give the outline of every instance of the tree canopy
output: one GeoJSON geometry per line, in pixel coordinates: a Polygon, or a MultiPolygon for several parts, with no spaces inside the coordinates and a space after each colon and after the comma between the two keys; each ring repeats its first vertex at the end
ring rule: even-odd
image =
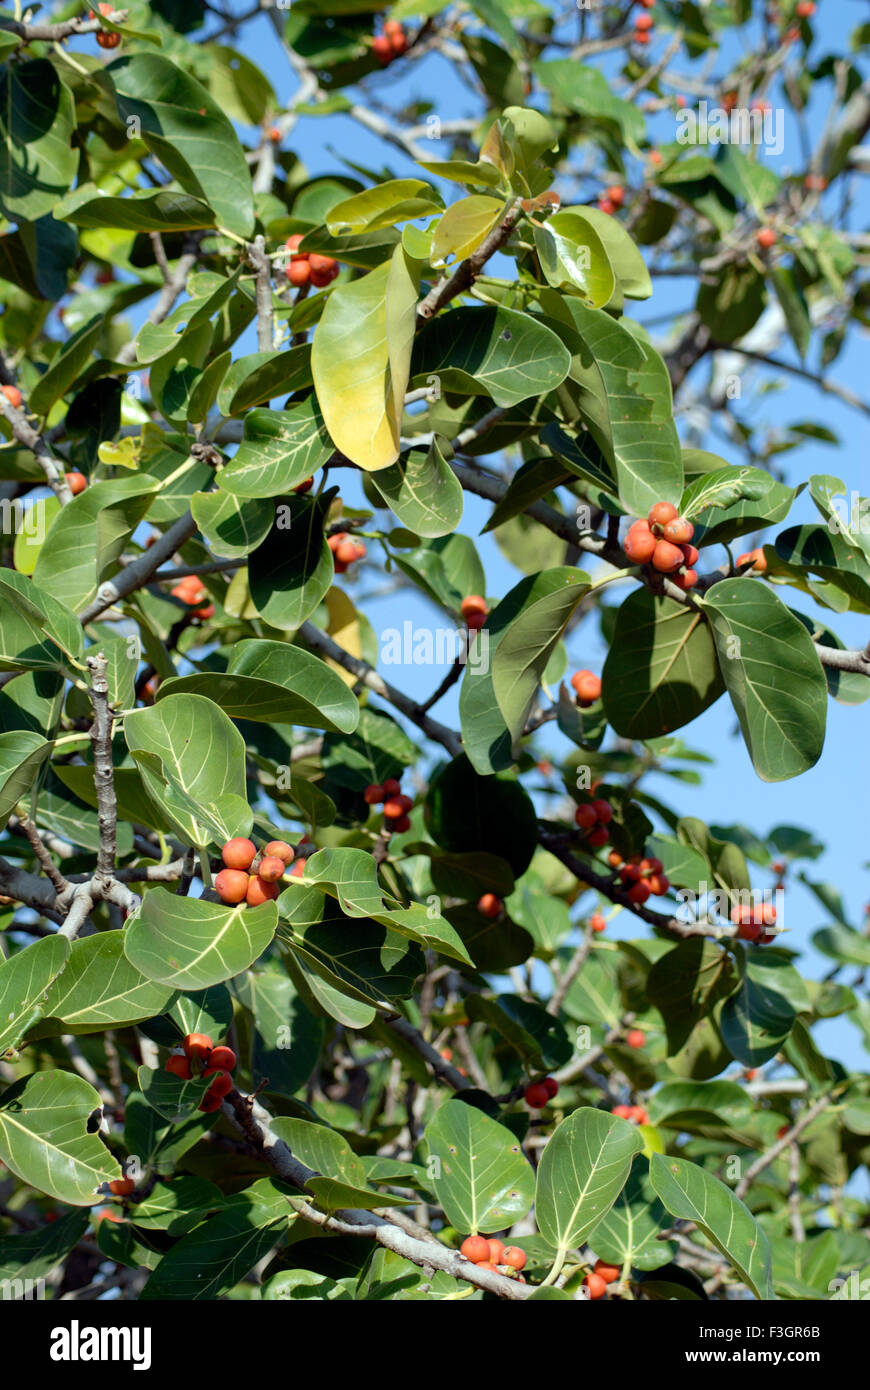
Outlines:
{"type": "Polygon", "coordinates": [[[830,0],[550,4],[535,0],[305,0],[230,10],[208,0],[137,0],[121,9],[0,12],[0,1297],[115,1295],[123,1300],[827,1300],[870,1264],[862,1180],[870,1133],[870,1076],[853,1062],[870,1043],[870,930],[814,872],[823,827],[797,781],[793,823],[728,825],[683,813],[679,790],[730,754],[689,727],[720,701],[763,783],[798,779],[823,759],[830,702],[859,707],[870,694],[870,648],[850,635],[870,608],[870,542],[848,450],[865,435],[870,404],[837,373],[867,319],[867,235],[858,222],[870,96],[860,57],[868,26],[824,32],[830,0]],[[809,975],[784,907],[797,878],[816,896],[822,921],[811,942],[826,967],[809,975]],[[840,446],[844,474],[797,475],[803,445],[840,446]],[[784,420],[772,393],[783,378],[807,386],[800,418],[784,420]],[[829,1057],[821,1031],[835,1017],[850,1027],[851,1057],[829,1057]],[[852,412],[854,442],[830,429],[827,400],[852,412]]]}

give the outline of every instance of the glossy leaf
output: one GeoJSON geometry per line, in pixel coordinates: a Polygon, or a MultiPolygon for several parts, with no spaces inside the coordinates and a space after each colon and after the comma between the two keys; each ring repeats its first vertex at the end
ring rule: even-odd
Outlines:
{"type": "Polygon", "coordinates": [[[205,697],[232,719],[246,719],[273,724],[293,724],[348,733],[354,732],[359,720],[359,704],[340,677],[323,662],[301,648],[291,644],[255,639],[249,639],[235,645],[227,672],[202,672],[165,681],[158,692],[156,708],[160,709],[165,699],[194,693],[205,697]]]}
{"type": "Polygon", "coordinates": [[[417,335],[411,365],[412,379],[424,382],[431,374],[440,377],[442,390],[463,390],[490,395],[497,406],[510,406],[553,389],[566,377],[570,363],[568,351],[555,334],[530,316],[508,309],[484,307],[474,309],[466,308],[454,309],[435,318],[417,335]]]}
{"type": "Polygon", "coordinates": [[[23,731],[0,734],[0,824],[5,824],[21,798],[27,795],[40,768],[52,751],[53,745],[36,733],[23,731]]]}
{"type": "Polygon", "coordinates": [[[618,611],[616,626],[602,673],[602,697],[607,718],[617,733],[628,738],[652,738],[669,733],[696,718],[723,693],[724,686],[711,630],[701,613],[669,599],[653,596],[647,589],[637,589],[623,603],[618,611]]]}
{"type": "Polygon", "coordinates": [[[146,894],[142,907],[129,921],[124,934],[124,952],[129,962],[148,979],[179,989],[201,989],[229,979],[250,966],[265,950],[271,941],[277,924],[277,909],[272,901],[252,908],[242,904],[234,908],[201,899],[181,898],[160,886],[146,894]]]}
{"type": "Polygon", "coordinates": [[[827,683],[809,633],[767,585],[736,578],[716,585],[705,599],[718,654],[721,673],[737,713],[755,770],[764,781],[783,781],[808,769],[819,759],[824,742],[827,707],[827,683]]]}
{"type": "Polygon", "coordinates": [[[597,1257],[614,1266],[648,1270],[657,1269],[673,1260],[677,1247],[673,1242],[660,1239],[660,1234],[673,1224],[664,1207],[656,1198],[647,1177],[634,1171],[609,1212],[589,1233],[588,1240],[597,1257]]]}
{"type": "Polygon", "coordinates": [[[199,694],[188,694],[174,698],[170,695],[153,708],[133,711],[125,719],[125,738],[140,771],[147,791],[177,830],[190,843],[205,846],[221,832],[224,839],[241,832],[237,827],[245,812],[245,743],[227,715],[210,700],[199,694]]]}
{"type": "Polygon", "coordinates": [[[61,1071],[35,1072],[16,1082],[0,1095],[0,1156],[8,1168],[25,1183],[71,1206],[89,1206],[101,1200],[97,1190],[104,1183],[121,1176],[119,1165],[96,1132],[89,1132],[88,1119],[102,1104],[99,1093],[78,1075],[61,1071]]]}
{"type": "Polygon", "coordinates": [[[125,956],[123,934],[119,931],[100,933],[71,943],[68,963],[48,991],[42,1011],[43,1017],[31,1033],[32,1038],[58,1034],[84,1034],[135,1023],[148,1019],[163,1011],[173,999],[173,989],[153,982],[133,967],[125,956]]]}
{"type": "Polygon", "coordinates": [[[416,308],[416,281],[400,246],[390,262],[360,279],[337,287],[330,295],[315,337],[311,364],[319,406],[334,446],[365,471],[376,471],[394,464],[398,456],[401,408],[407,382],[416,308]]]}
{"type": "Polygon", "coordinates": [[[760,1299],[772,1299],[770,1246],[767,1235],[744,1204],[722,1183],[698,1165],[676,1157],[654,1154],[650,1163],[650,1178],[652,1186],[664,1205],[673,1216],[695,1222],[760,1299]]]}
{"type": "Polygon", "coordinates": [[[566,568],[548,570],[537,578],[541,583],[531,592],[536,596],[524,606],[504,632],[492,655],[492,688],[506,727],[514,740],[520,736],[533,704],[549,659],[589,586],[589,577],[584,571],[566,568]],[[541,585],[546,583],[547,591],[541,592],[541,585]]]}
{"type": "Polygon", "coordinates": [[[315,400],[312,398],[282,411],[255,409],[246,416],[243,441],[234,456],[218,475],[219,489],[236,497],[254,499],[285,495],[295,486],[309,477],[328,460],[333,451],[315,400]]]}
{"type": "Polygon", "coordinates": [[[450,1100],[439,1109],[426,1127],[425,1137],[432,1174],[432,1186],[449,1222],[460,1231],[473,1234],[500,1230],[524,1216],[530,1209],[534,1194],[534,1174],[512,1132],[477,1109],[459,1100],[450,1100]]]}
{"type": "Polygon", "coordinates": [[[229,119],[204,87],[168,57],[148,52],[136,52],[115,60],[99,73],[99,82],[112,93],[122,122],[135,115],[141,123],[141,138],[189,194],[204,200],[213,209],[220,224],[241,238],[251,236],[254,223],[252,184],[243,151],[229,119]]]}
{"type": "Polygon", "coordinates": [[[45,1013],[45,1001],[52,982],[65,966],[69,952],[69,944],[64,937],[52,936],[35,942],[0,962],[0,1055],[11,1048],[15,1048],[37,1019],[45,1013]]]}
{"type": "Polygon", "coordinates": [[[439,537],[454,533],[463,513],[463,490],[446,457],[444,448],[436,436],[427,449],[412,449],[401,454],[395,464],[380,470],[372,480],[372,486],[401,523],[422,537],[439,537]]]}
{"type": "Polygon", "coordinates": [[[3,67],[0,77],[0,209],[10,222],[28,222],[51,213],[55,204],[67,191],[75,176],[78,158],[72,143],[75,115],[72,95],[53,64],[44,57],[3,67]]]}
{"type": "Polygon", "coordinates": [[[560,1257],[581,1244],[610,1209],[626,1183],[634,1157],[644,1145],[635,1125],[603,1111],[580,1106],[558,1125],[542,1154],[538,1169],[535,1202],[536,1219],[542,1236],[560,1257]]]}

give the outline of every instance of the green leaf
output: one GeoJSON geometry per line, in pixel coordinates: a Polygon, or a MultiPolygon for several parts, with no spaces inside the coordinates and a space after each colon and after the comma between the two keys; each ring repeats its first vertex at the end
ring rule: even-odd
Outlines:
{"type": "Polygon", "coordinates": [[[478,308],[457,308],[437,316],[416,337],[411,365],[412,380],[424,382],[431,375],[439,376],[442,391],[456,390],[489,395],[498,406],[509,406],[552,390],[564,380],[570,365],[569,351],[551,330],[528,315],[513,310],[485,306],[478,308]]]}
{"type": "Polygon", "coordinates": [[[534,1193],[534,1175],[513,1133],[481,1111],[459,1100],[450,1100],[437,1111],[425,1130],[433,1189],[449,1223],[460,1231],[473,1234],[500,1230],[526,1215],[532,1204],[534,1193]]]}
{"type": "Polygon", "coordinates": [[[644,117],[636,105],[614,95],[604,74],[596,68],[578,63],[572,59],[534,62],[531,69],[537,79],[559,102],[582,115],[592,119],[616,122],[625,140],[636,143],[642,139],[645,127],[644,117]]]}
{"type": "Polygon", "coordinates": [[[9,1169],[25,1183],[68,1205],[89,1206],[101,1200],[97,1190],[103,1184],[121,1176],[120,1167],[97,1133],[88,1131],[88,1118],[103,1105],[99,1093],[78,1075],[54,1070],[35,1073],[16,1082],[0,1096],[0,1157],[9,1169]]]}
{"type": "Polygon", "coordinates": [[[295,631],[314,611],[327,594],[334,576],[333,556],[327,545],[324,530],[325,517],[334,491],[321,499],[307,496],[295,497],[287,504],[282,504],[281,512],[267,538],[250,556],[248,571],[251,598],[260,616],[273,627],[295,631]]]}
{"type": "Polygon", "coordinates": [[[331,456],[333,449],[315,399],[311,398],[282,411],[255,409],[245,416],[244,438],[235,455],[216,477],[220,489],[238,497],[254,499],[283,495],[316,472],[331,456]]]}
{"type": "Polygon", "coordinates": [[[197,1116],[198,1107],[209,1084],[208,1080],[201,1077],[194,1078],[184,1081],[171,1073],[142,1066],[138,1070],[137,1078],[140,1089],[149,1107],[163,1119],[174,1125],[194,1120],[197,1116]]]}
{"type": "Polygon", "coordinates": [[[64,937],[52,936],[38,941],[0,962],[0,1055],[10,1048],[16,1048],[35,1020],[45,1012],[44,1000],[54,978],[62,971],[68,957],[68,943],[64,937]]]}
{"type": "MultiPolygon", "coordinates": [[[[439,950],[445,954],[470,964],[469,958],[456,932],[441,916],[420,905],[413,905],[406,909],[392,908],[386,904],[378,879],[376,866],[370,854],[355,848],[320,849],[306,861],[303,882],[321,887],[338,900],[343,913],[352,918],[368,918],[390,928],[399,934],[439,950]]],[[[279,901],[279,911],[283,911],[285,903],[291,908],[299,889],[291,884],[279,901]]]]}
{"type": "Polygon", "coordinates": [[[226,714],[210,700],[194,693],[176,697],[168,696],[153,708],[133,711],[125,718],[125,737],[148,792],[185,841],[203,847],[216,840],[221,826],[226,839],[239,832],[235,825],[242,811],[238,803],[245,799],[245,742],[226,714]]]}
{"type": "Polygon", "coordinates": [[[331,206],[326,215],[326,225],[332,235],[369,232],[404,221],[415,219],[437,213],[443,206],[443,201],[430,185],[419,179],[400,179],[388,181],[356,194],[331,206]]]}
{"type": "Polygon", "coordinates": [[[307,1008],[293,982],[282,970],[251,971],[236,981],[235,988],[239,999],[252,1015],[254,1025],[252,1041],[251,1070],[253,1074],[268,1078],[266,1090],[290,1096],[307,1082],[316,1065],[325,1034],[325,1021],[307,1008]]]}
{"type": "Polygon", "coordinates": [[[749,264],[727,266],[718,273],[718,279],[702,282],[697,295],[696,307],[702,321],[720,343],[730,344],[745,336],[754,326],[764,310],[767,298],[765,279],[749,264]]]}
{"type": "Polygon", "coordinates": [[[233,1017],[233,1001],[228,989],[222,984],[202,991],[180,994],[167,1012],[167,1018],[177,1027],[179,1039],[192,1032],[204,1032],[215,1040],[222,1038],[232,1025],[233,1017]]]}
{"type": "Polygon", "coordinates": [[[801,358],[805,358],[810,344],[812,329],[812,323],[806,299],[795,267],[779,266],[771,269],[768,273],[781,308],[792,340],[801,358]]]}
{"type": "Polygon", "coordinates": [[[161,708],[164,699],[194,693],[206,697],[232,719],[246,719],[273,724],[292,724],[347,733],[353,732],[359,721],[359,703],[341,677],[321,659],[292,644],[249,638],[235,645],[227,673],[204,671],[164,682],[158,692],[156,708],[161,708]]]}
{"type": "Polygon", "coordinates": [[[138,972],[125,957],[123,932],[111,930],[71,943],[68,963],[48,991],[40,1022],[31,1032],[31,1037],[38,1038],[63,1033],[78,1035],[141,1022],[161,1013],[172,1001],[174,990],[155,983],[138,972]]]}
{"type": "Polygon", "coordinates": [[[274,1122],[276,1134],[289,1146],[296,1157],[322,1175],[307,1180],[306,1187],[313,1193],[318,1204],[332,1211],[344,1208],[356,1209],[401,1204],[406,1200],[391,1194],[382,1194],[369,1187],[364,1166],[344,1138],[324,1125],[293,1118],[283,1118],[274,1122]]]}
{"type": "Polygon", "coordinates": [[[432,266],[443,265],[451,255],[460,262],[477,249],[500,220],[505,206],[501,199],[478,195],[472,195],[451,205],[435,225],[430,257],[432,266]]]}
{"type": "Polygon", "coordinates": [[[729,466],[704,473],[686,487],[679,504],[680,515],[692,520],[707,509],[722,509],[731,507],[734,503],[744,500],[758,501],[768,493],[772,481],[769,474],[758,468],[729,466]]]}
{"type": "Polygon", "coordinates": [[[752,1112],[753,1100],[744,1087],[734,1082],[719,1080],[697,1082],[680,1080],[666,1083],[656,1090],[650,1101],[650,1122],[657,1127],[665,1126],[678,1130],[696,1131],[700,1128],[733,1128],[746,1125],[752,1112]]]}
{"type": "Polygon", "coordinates": [[[53,217],[80,227],[89,229],[100,228],[122,229],[137,232],[159,232],[165,235],[171,232],[214,227],[215,215],[207,203],[179,191],[146,189],[135,191],[124,197],[117,197],[104,193],[93,182],[79,186],[53,207],[53,217]]]}
{"type": "Polygon", "coordinates": [[[20,799],[27,795],[40,768],[53,749],[53,744],[45,740],[39,734],[22,730],[0,734],[0,825],[5,825],[20,799]]]}
{"type": "Polygon", "coordinates": [[[126,123],[131,115],[140,118],[141,138],[151,152],[161,161],[186,192],[205,201],[214,210],[219,224],[240,237],[249,238],[254,230],[253,191],[244,152],[230,121],[205,88],[168,58],[157,54],[141,52],[118,58],[92,77],[113,94],[121,123],[126,123]]]}
{"type": "Polygon", "coordinates": [[[137,1228],[144,1230],[164,1231],[173,1236],[182,1236],[199,1224],[211,1213],[222,1205],[223,1195],[215,1185],[200,1177],[183,1175],[170,1182],[158,1182],[143,1201],[136,1203],[132,1218],[137,1228]]]}
{"type": "Polygon", "coordinates": [[[749,872],[743,851],[737,844],[717,838],[703,822],[694,817],[684,817],[677,822],[677,832],[680,843],[690,847],[704,857],[711,867],[713,878],[725,890],[748,891],[750,887],[749,872]]]}
{"type": "Polygon", "coordinates": [[[81,626],[69,609],[41,589],[33,579],[4,568],[0,574],[0,669],[65,670],[68,662],[80,662],[84,649],[84,640],[81,626]]]}
{"type": "MultiPolygon", "coordinates": [[[[602,243],[616,278],[616,294],[643,301],[652,295],[652,286],[649,274],[642,256],[627,230],[617,219],[595,207],[564,207],[555,217],[559,218],[566,213],[577,214],[586,220],[596,232],[602,243]]],[[[548,225],[552,225],[554,218],[550,217],[548,225]]]]}
{"type": "Polygon", "coordinates": [[[472,1020],[482,1021],[506,1039],[517,1051],[532,1071],[544,1071],[565,1065],[571,1059],[573,1048],[562,1024],[540,1005],[511,994],[501,994],[494,1000],[478,994],[466,996],[466,1012],[472,1020]]]}
{"type": "MultiPolygon", "coordinates": [[[[23,1233],[0,1238],[0,1286],[8,1291],[10,1282],[19,1281],[25,1287],[34,1287],[37,1281],[46,1279],[78,1244],[85,1232],[90,1216],[86,1209],[71,1211],[54,1222],[23,1233]]],[[[14,1293],[7,1292],[6,1297],[15,1297],[14,1293]]]]}
{"type": "Polygon", "coordinates": [[[575,297],[566,298],[559,306],[546,293],[541,300],[548,312],[556,308],[556,317],[566,324],[566,341],[575,353],[570,376],[584,389],[581,405],[584,419],[618,481],[619,497],[624,509],[633,516],[644,516],[657,500],[679,502],[683,484],[682,455],[674,421],[670,379],[663,358],[634,331],[630,319],[618,322],[603,310],[589,309],[575,297]]]}
{"type": "Polygon", "coordinates": [[[610,1113],[581,1106],[558,1125],[542,1154],[538,1169],[535,1200],[536,1219],[542,1236],[556,1252],[559,1265],[570,1250],[580,1245],[610,1209],[626,1183],[635,1155],[643,1149],[643,1141],[636,1127],[610,1113]]]}
{"type": "Polygon", "coordinates": [[[674,1242],[659,1239],[659,1234],[673,1224],[663,1206],[656,1198],[647,1176],[636,1172],[630,1175],[625,1187],[609,1212],[589,1233],[588,1241],[598,1257],[613,1265],[648,1270],[659,1268],[674,1259],[677,1248],[674,1242]]]}
{"type": "Polygon", "coordinates": [[[393,464],[398,457],[402,410],[413,340],[419,268],[398,245],[390,262],[361,278],[338,286],[330,293],[314,339],[311,362],[318,403],[334,446],[365,471],[375,471],[393,464]]]}
{"type": "Polygon", "coordinates": [[[630,738],[655,738],[689,723],[719,698],[724,688],[710,627],[701,613],[673,600],[654,596],[644,588],[631,593],[618,610],[616,626],[602,673],[602,698],[607,719],[618,734],[630,738]]]}
{"type": "Polygon", "coordinates": [[[396,463],[379,471],[371,481],[372,486],[402,524],[419,536],[430,538],[452,534],[456,530],[463,513],[464,500],[462,486],[451,468],[445,451],[449,447],[435,435],[428,449],[412,449],[400,455],[396,463]]]}
{"type": "Polygon", "coordinates": [[[530,597],[505,630],[492,655],[492,688],[507,729],[514,741],[520,737],[533,704],[548,662],[580,602],[587,592],[591,581],[585,571],[564,567],[547,571],[537,576],[530,597]]]}
{"type": "Polygon", "coordinates": [[[848,596],[849,607],[856,612],[870,613],[870,563],[864,550],[849,544],[841,517],[837,521],[826,526],[812,525],[790,527],[778,535],[775,542],[776,554],[790,566],[801,566],[848,596]]]}
{"type": "MultiPolygon", "coordinates": [[[[68,275],[74,264],[78,253],[78,240],[73,230],[46,215],[31,222],[22,222],[16,231],[0,235],[0,278],[17,285],[32,297],[58,301],[66,292],[68,275]]],[[[38,465],[32,459],[32,466],[38,470],[38,465]]]]}
{"type": "Polygon", "coordinates": [[[735,708],[756,773],[765,781],[783,781],[809,769],[819,758],[824,742],[827,707],[827,686],[824,673],[809,633],[766,584],[740,578],[722,581],[707,593],[704,605],[713,630],[721,672],[735,708]]]}
{"type": "Polygon", "coordinates": [[[493,165],[484,161],[475,162],[463,160],[444,160],[430,162],[420,161],[418,166],[441,178],[474,186],[481,186],[495,188],[501,184],[501,175],[493,165]]]}
{"type": "Polygon", "coordinates": [[[66,192],[74,179],[78,162],[78,152],[73,143],[75,120],[74,102],[70,91],[60,78],[54,64],[44,58],[6,65],[0,73],[0,210],[10,222],[31,222],[49,213],[66,192]]]}
{"type": "Polygon", "coordinates": [[[147,978],[170,986],[174,989],[201,989],[229,979],[248,967],[263,954],[273,938],[277,924],[277,909],[272,901],[253,908],[242,904],[232,907],[199,899],[181,898],[160,886],[146,893],[141,909],[128,921],[124,936],[124,951],[128,961],[147,978]]]}
{"type": "Polygon", "coordinates": [[[537,842],[537,822],[533,804],[519,781],[499,776],[485,777],[477,774],[465,756],[460,756],[436,773],[430,784],[425,805],[426,826],[433,839],[443,848],[453,852],[488,852],[506,859],[517,877],[524,872],[531,861],[537,842]]]}
{"type": "Polygon", "coordinates": [[[825,955],[837,961],[857,965],[863,968],[870,966],[870,940],[858,932],[844,925],[837,924],[817,931],[811,937],[814,946],[825,955]]]}
{"type": "Polygon", "coordinates": [[[279,1242],[293,1211],[289,1190],[269,1179],[261,1179],[243,1191],[226,1198],[221,1209],[206,1222],[178,1241],[162,1259],[139,1295],[141,1300],[213,1301],[230,1292],[279,1242]]]}
{"type": "Polygon", "coordinates": [[[758,160],[751,158],[735,144],[725,142],[719,144],[714,162],[714,173],[719,182],[736,198],[748,204],[758,216],[762,216],[767,205],[774,201],[782,185],[782,180],[772,169],[758,160]]]}
{"type": "Polygon", "coordinates": [[[75,381],[88,361],[103,329],[103,322],[98,316],[88,321],[65,341],[46,372],[42,375],[30,394],[29,404],[32,411],[37,414],[47,414],[53,404],[63,396],[75,381]]]}
{"type": "MultiPolygon", "coordinates": [[[[323,921],[301,923],[292,922],[290,930],[281,927],[281,940],[333,989],[363,1004],[381,1004],[386,999],[406,998],[411,994],[424,965],[424,956],[420,947],[379,922],[355,919],[350,927],[348,920],[333,903],[328,903],[323,910],[323,921]]],[[[287,903],[294,895],[292,889],[282,894],[281,909],[284,922],[289,918],[287,903]]],[[[362,1027],[372,1020],[367,1014],[363,1023],[355,1019],[347,1024],[351,1027],[362,1027]]]]}
{"type": "MultiPolygon", "coordinates": [[[[217,405],[222,414],[228,416],[242,415],[252,406],[264,405],[274,398],[297,391],[304,390],[311,385],[311,349],[307,344],[279,351],[256,352],[237,359],[232,363],[217,392],[217,405]]],[[[257,428],[269,427],[258,417],[252,424],[257,428]]]]}
{"type": "Polygon", "coordinates": [[[134,474],[94,484],[78,496],[55,517],[37,560],[33,576],[36,583],[57,596],[78,613],[93,599],[100,583],[114,571],[124,548],[138,523],[142,520],[159,486],[158,481],[146,474],[134,474]]]}
{"type": "Polygon", "coordinates": [[[687,1046],[694,1029],[700,1024],[706,1022],[715,1005],[732,992],[736,985],[731,958],[715,943],[691,937],[670,949],[653,964],[646,981],[647,1000],[658,1009],[666,1023],[669,1058],[687,1046]]]}
{"type": "Polygon", "coordinates": [[[770,1244],[766,1233],[756,1222],[748,1208],[721,1182],[696,1164],[676,1157],[653,1154],[650,1163],[650,1178],[653,1188],[667,1209],[676,1218],[694,1221],[728,1261],[759,1299],[772,1299],[770,1244]]]}
{"type": "Polygon", "coordinates": [[[239,498],[225,491],[195,493],[191,501],[191,510],[200,532],[217,557],[233,559],[247,555],[265,540],[274,522],[274,506],[267,497],[239,498]]]}
{"type": "Polygon", "coordinates": [[[549,285],[555,288],[578,291],[591,308],[601,308],[612,298],[616,285],[614,271],[602,239],[590,220],[573,210],[553,214],[546,223],[533,227],[534,241],[541,269],[549,285]]]}
{"type": "Polygon", "coordinates": [[[763,968],[749,956],[737,990],[725,1002],[719,1018],[719,1026],[724,1041],[736,1059],[749,1067],[761,1066],[778,1053],[790,1033],[796,1017],[796,1011],[787,997],[777,989],[776,971],[763,968]]]}

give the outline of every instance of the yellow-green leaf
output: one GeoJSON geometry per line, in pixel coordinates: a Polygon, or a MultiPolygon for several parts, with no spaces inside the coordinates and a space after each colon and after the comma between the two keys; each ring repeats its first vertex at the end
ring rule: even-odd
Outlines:
{"type": "Polygon", "coordinates": [[[458,260],[462,260],[480,246],[500,218],[504,205],[501,200],[481,195],[473,195],[459,201],[448,208],[435,227],[431,256],[433,265],[443,264],[450,255],[455,255],[458,260]]]}
{"type": "Polygon", "coordinates": [[[402,406],[408,375],[417,294],[412,262],[398,246],[391,261],[360,279],[334,289],[330,296],[314,338],[311,365],[317,397],[328,432],[336,448],[367,472],[391,466],[398,457],[402,406]]]}

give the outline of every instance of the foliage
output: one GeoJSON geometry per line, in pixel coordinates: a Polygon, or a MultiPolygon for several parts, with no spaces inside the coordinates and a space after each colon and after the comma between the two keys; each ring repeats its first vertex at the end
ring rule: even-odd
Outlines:
{"type": "Polygon", "coordinates": [[[679,733],[716,702],[729,702],[759,779],[796,779],[822,757],[829,699],[857,706],[870,695],[870,659],[836,635],[839,615],[870,612],[870,546],[838,476],[785,483],[778,456],[810,439],[839,443],[821,419],[774,432],[722,376],[792,370],[849,399],[825,374],[867,315],[867,280],[845,208],[870,110],[855,51],[819,56],[811,5],[728,2],[647,6],[599,6],[563,16],[534,0],[401,1],[388,16],[365,4],[310,0],[264,11],[296,87],[277,94],[251,55],[246,21],[193,2],[135,1],[100,18],[2,18],[0,417],[0,1277],[77,1288],[95,1278],[130,1299],[482,1300],[597,1296],[595,1259],[615,1266],[608,1298],[826,1298],[835,1278],[870,1263],[866,1216],[849,1182],[868,1156],[870,1079],[825,1056],[816,1026],[841,1015],[867,1040],[868,934],[809,868],[822,847],[800,826],[718,828],[680,814],[678,788],[714,750],[695,751],[679,733]],[[439,669],[429,699],[392,684],[364,598],[363,575],[402,606],[412,591],[433,614],[417,663],[439,669]],[[757,142],[708,142],[671,66],[721,114],[790,116],[809,140],[801,167],[785,174],[757,142]],[[664,501],[693,524],[700,579],[632,559],[626,528],[664,501]],[[225,841],[250,838],[296,851],[273,894],[230,901],[217,878],[225,841]],[[801,873],[829,917],[813,942],[832,964],[824,981],[805,978],[782,927],[782,880],[801,873]],[[194,1032],[237,1054],[232,1086],[215,1106],[199,1067],[165,1067],[194,1032]],[[395,73],[412,73],[433,96],[445,57],[474,94],[475,114],[442,121],[430,99],[396,91],[395,73]],[[670,274],[688,279],[694,303],[659,339],[632,316],[670,274]],[[574,697],[567,648],[594,630],[608,650],[593,698],[574,697]],[[380,166],[325,153],[324,122],[354,124],[381,140],[380,166]],[[458,1253],[464,1237],[482,1233],[521,1247],[526,1264],[479,1268],[458,1253]],[[495,593],[464,509],[471,497],[513,578],[495,593]],[[711,79],[705,61],[738,32],[744,55],[711,79]],[[789,512],[804,489],[820,520],[796,525],[789,512]],[[562,765],[540,755],[540,730],[552,723],[562,765]],[[652,771],[674,779],[670,802],[646,790],[652,771]],[[617,942],[602,929],[621,912],[636,930],[617,942]],[[812,146],[807,112],[834,103],[812,146]],[[702,396],[710,429],[685,420],[702,396]]]}

